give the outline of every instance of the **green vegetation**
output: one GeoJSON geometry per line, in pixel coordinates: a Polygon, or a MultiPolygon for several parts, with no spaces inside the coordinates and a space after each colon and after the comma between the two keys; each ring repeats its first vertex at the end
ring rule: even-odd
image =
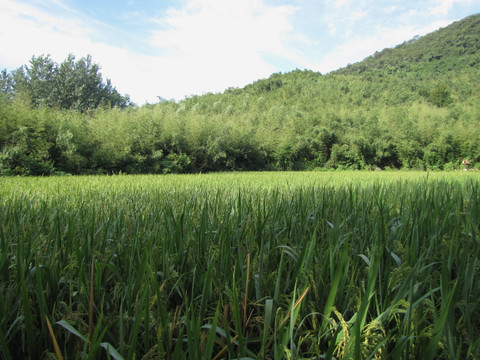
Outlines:
{"type": "Polygon", "coordinates": [[[140,359],[302,358],[349,359],[480,359],[480,285],[479,281],[480,181],[475,173],[375,172],[312,172],[199,174],[198,175],[53,177],[0,177],[0,295],[0,352],[2,359],[52,359],[56,339],[59,353],[69,359],[89,358],[140,359]]]}
{"type": "Polygon", "coordinates": [[[69,358],[153,359],[292,358],[331,359],[480,359],[480,284],[479,279],[480,183],[476,172],[234,172],[240,170],[387,169],[456,170],[464,157],[476,168],[480,167],[480,15],[475,15],[429,35],[383,51],[356,64],[326,75],[298,70],[254,82],[244,88],[137,107],[105,81],[89,56],[76,62],[72,55],[59,66],[48,57],[33,57],[30,65],[0,76],[0,355],[1,359],[69,358]],[[60,175],[85,173],[91,176],[12,177],[7,175],[60,175]],[[231,171],[223,174],[180,175],[176,173],[231,171]],[[99,176],[105,174],[166,174],[170,175],[99,176]]]}
{"type": "Polygon", "coordinates": [[[14,97],[26,98],[33,107],[56,107],[62,109],[74,109],[83,113],[89,109],[96,108],[101,104],[123,108],[129,106],[129,97],[120,95],[112,85],[108,78],[104,84],[100,71],[99,65],[93,63],[91,57],[82,58],[76,62],[74,57],[71,53],[66,60],[59,65],[53,62],[49,56],[32,57],[29,66],[25,65],[9,74],[5,70],[1,73],[0,80],[1,91],[3,96],[10,99],[14,97]]]}
{"type": "MultiPolygon", "coordinates": [[[[1,77],[0,118],[0,170],[2,175],[23,175],[125,173],[190,173],[216,171],[251,170],[372,169],[378,168],[441,169],[451,170],[459,167],[463,158],[470,158],[472,167],[480,163],[480,15],[474,15],[426,36],[377,53],[363,61],[327,75],[298,70],[285,74],[276,74],[240,89],[230,89],[221,94],[194,96],[177,103],[170,101],[134,107],[116,92],[112,92],[113,99],[94,96],[92,101],[67,98],[68,94],[80,92],[90,87],[81,85],[84,77],[75,75],[88,68],[87,74],[98,74],[98,68],[87,58],[75,63],[71,57],[58,67],[47,57],[33,58],[31,66],[1,77]],[[45,75],[39,80],[33,75],[38,72],[45,75]],[[14,80],[23,74],[27,81],[14,80]],[[76,91],[68,90],[77,83],[76,91]]],[[[97,84],[102,78],[93,76],[97,84]]]]}

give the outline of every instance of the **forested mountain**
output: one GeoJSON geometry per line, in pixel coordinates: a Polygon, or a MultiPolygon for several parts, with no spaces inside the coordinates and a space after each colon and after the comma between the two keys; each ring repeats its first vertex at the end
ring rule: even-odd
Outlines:
{"type": "Polygon", "coordinates": [[[233,170],[367,169],[384,168],[447,169],[458,168],[462,158],[470,158],[472,164],[480,164],[480,24],[480,15],[474,15],[423,37],[413,39],[394,48],[378,52],[363,61],[325,75],[306,70],[273,75],[240,89],[229,89],[223,93],[191,97],[178,103],[166,101],[137,108],[106,105],[80,111],[42,104],[34,104],[29,100],[6,91],[8,84],[2,86],[8,95],[0,99],[0,167],[2,174],[99,173],[123,172],[137,173],[199,172],[233,170]]]}

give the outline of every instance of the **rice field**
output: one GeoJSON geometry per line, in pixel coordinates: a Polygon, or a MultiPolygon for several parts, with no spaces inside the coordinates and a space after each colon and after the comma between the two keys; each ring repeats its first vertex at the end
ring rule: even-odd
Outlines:
{"type": "Polygon", "coordinates": [[[423,359],[480,359],[480,238],[480,181],[477,173],[375,172],[289,172],[281,173],[235,173],[199,175],[50,177],[46,178],[0,178],[0,359],[423,359]]]}

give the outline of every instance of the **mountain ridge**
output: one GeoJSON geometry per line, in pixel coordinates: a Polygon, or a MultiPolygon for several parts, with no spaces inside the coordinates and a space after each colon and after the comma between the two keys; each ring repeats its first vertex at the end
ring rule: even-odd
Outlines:
{"type": "MultiPolygon", "coordinates": [[[[477,54],[480,49],[480,38],[479,34],[480,24],[480,14],[475,14],[453,23],[421,37],[415,37],[398,45],[393,48],[387,48],[375,53],[361,61],[338,70],[332,73],[361,73],[369,69],[384,70],[392,67],[396,67],[397,71],[403,68],[408,68],[407,64],[413,65],[420,63],[433,63],[430,65],[445,65],[447,59],[451,61],[453,57],[464,60],[459,62],[453,62],[457,67],[462,66],[474,66],[479,63],[480,59],[476,56],[469,56],[477,54]]],[[[436,66],[432,66],[436,70],[440,69],[436,66]]]]}

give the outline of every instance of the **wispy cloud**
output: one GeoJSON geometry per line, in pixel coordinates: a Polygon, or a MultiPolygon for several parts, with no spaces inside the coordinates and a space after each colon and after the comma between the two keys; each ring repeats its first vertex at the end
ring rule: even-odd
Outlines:
{"type": "Polygon", "coordinates": [[[266,6],[262,0],[247,0],[243,1],[227,0],[209,0],[203,1],[191,0],[181,9],[170,9],[165,15],[157,20],[162,29],[154,32],[151,41],[153,46],[169,50],[163,61],[183,65],[178,81],[197,83],[210,84],[210,91],[218,91],[227,84],[221,79],[229,79],[231,86],[239,86],[263,76],[267,76],[276,69],[263,59],[265,55],[276,56],[295,63],[304,62],[304,56],[290,44],[294,41],[309,41],[300,34],[296,33],[289,18],[297,9],[292,6],[266,6]]]}
{"type": "Polygon", "coordinates": [[[436,0],[432,3],[434,4],[433,8],[429,8],[429,12],[434,15],[447,15],[450,10],[452,9],[455,4],[471,4],[473,0],[436,0]]]}
{"type": "Polygon", "coordinates": [[[52,53],[52,55],[60,55],[62,48],[67,48],[66,45],[76,40],[88,38],[90,31],[79,22],[78,19],[70,17],[57,17],[38,7],[27,3],[18,2],[11,0],[4,0],[0,5],[0,41],[4,49],[8,49],[8,53],[4,50],[0,56],[1,63],[9,67],[21,65],[34,54],[41,54],[47,51],[52,53]],[[49,43],[55,44],[54,47],[47,49],[44,42],[48,39],[49,43]]]}

